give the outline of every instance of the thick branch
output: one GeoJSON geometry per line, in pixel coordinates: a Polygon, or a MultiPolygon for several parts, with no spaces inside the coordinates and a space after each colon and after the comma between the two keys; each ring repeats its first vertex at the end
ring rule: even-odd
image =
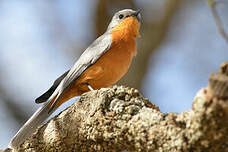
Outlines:
{"type": "MultiPolygon", "coordinates": [[[[186,111],[180,114],[172,113],[164,114],[160,112],[158,108],[141,95],[137,90],[120,86],[120,87],[115,86],[111,88],[94,91],[85,94],[76,102],[70,107],[41,127],[38,130],[33,136],[20,146],[19,151],[86,151],[119,151],[168,151],[166,152],[175,151],[195,151],[193,152],[202,151],[221,152],[228,151],[228,101],[227,94],[223,91],[220,95],[216,90],[222,90],[226,89],[228,82],[226,78],[228,70],[228,63],[220,69],[220,73],[215,76],[215,74],[210,77],[210,84],[208,88],[202,89],[198,92],[194,100],[192,110],[186,111]],[[223,77],[221,80],[219,75],[223,77]]],[[[171,102],[167,98],[167,102],[171,102]]]]}

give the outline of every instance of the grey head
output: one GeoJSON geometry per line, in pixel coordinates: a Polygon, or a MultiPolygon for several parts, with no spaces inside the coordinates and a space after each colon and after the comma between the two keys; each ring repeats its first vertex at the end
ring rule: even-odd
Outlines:
{"type": "Polygon", "coordinates": [[[128,17],[136,17],[140,23],[141,21],[141,17],[140,10],[135,11],[131,9],[126,9],[119,11],[116,13],[114,15],[107,29],[107,31],[108,31],[119,24],[125,19],[128,17]]]}

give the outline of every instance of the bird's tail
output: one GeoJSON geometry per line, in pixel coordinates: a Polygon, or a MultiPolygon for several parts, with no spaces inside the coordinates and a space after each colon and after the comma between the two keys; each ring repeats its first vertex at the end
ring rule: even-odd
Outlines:
{"type": "Polygon", "coordinates": [[[28,137],[32,135],[39,125],[41,125],[55,110],[54,108],[50,113],[50,102],[48,102],[45,104],[36,111],[30,118],[22,127],[16,134],[12,139],[9,144],[9,147],[13,149],[15,149],[19,147],[28,137]]]}

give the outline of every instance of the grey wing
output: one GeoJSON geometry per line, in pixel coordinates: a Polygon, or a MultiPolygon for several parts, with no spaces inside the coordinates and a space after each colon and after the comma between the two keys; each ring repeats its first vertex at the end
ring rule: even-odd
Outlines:
{"type": "Polygon", "coordinates": [[[50,90],[48,90],[40,96],[39,97],[35,99],[35,103],[39,104],[40,103],[46,102],[49,98],[54,92],[56,88],[57,88],[60,83],[65,77],[70,70],[67,71],[54,81],[53,85],[48,89],[50,90]]]}
{"type": "Polygon", "coordinates": [[[51,107],[50,110],[54,109],[55,105],[57,104],[59,99],[62,95],[65,90],[84,72],[87,68],[95,63],[104,53],[108,51],[111,46],[112,40],[112,38],[111,33],[104,33],[104,34],[95,40],[84,52],[80,57],[78,60],[70,70],[65,77],[61,82],[55,91],[49,99],[52,98],[56,97],[56,98],[51,107]]]}

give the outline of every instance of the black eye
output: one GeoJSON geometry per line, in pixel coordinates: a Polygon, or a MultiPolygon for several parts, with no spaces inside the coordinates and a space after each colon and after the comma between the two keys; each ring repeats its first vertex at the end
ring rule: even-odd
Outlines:
{"type": "Polygon", "coordinates": [[[121,19],[125,16],[121,14],[120,14],[119,17],[119,19],[121,19]]]}

